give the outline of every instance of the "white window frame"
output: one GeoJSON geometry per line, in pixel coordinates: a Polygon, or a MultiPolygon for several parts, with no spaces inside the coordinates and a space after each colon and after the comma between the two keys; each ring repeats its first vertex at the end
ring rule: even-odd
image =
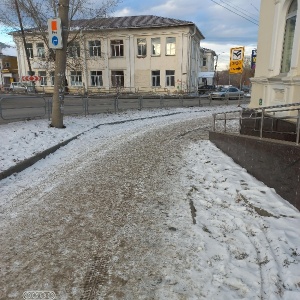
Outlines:
{"type": "Polygon", "coordinates": [[[290,5],[289,8],[286,19],[285,29],[282,50],[282,54],[280,72],[283,73],[287,73],[290,71],[291,61],[293,50],[293,46],[295,37],[295,33],[297,17],[297,6],[298,8],[297,0],[293,0],[290,5]]]}
{"type": "Polygon", "coordinates": [[[166,87],[175,87],[175,70],[166,70],[166,87]],[[167,74],[168,73],[170,74],[167,74]]]}
{"type": "Polygon", "coordinates": [[[102,71],[90,71],[90,85],[93,86],[103,86],[103,76],[102,71]]]}
{"type": "Polygon", "coordinates": [[[111,73],[111,83],[112,87],[124,87],[124,71],[116,70],[112,70],[111,73]]]}
{"type": "Polygon", "coordinates": [[[73,42],[68,45],[68,57],[71,58],[75,58],[80,57],[80,46],[79,42],[73,42]]]}
{"type": "Polygon", "coordinates": [[[81,86],[83,85],[82,78],[82,71],[70,71],[70,78],[71,86],[81,86]]]}
{"type": "Polygon", "coordinates": [[[154,56],[160,56],[161,54],[161,38],[159,37],[157,38],[151,38],[151,55],[154,56]]]}
{"type": "Polygon", "coordinates": [[[151,73],[151,83],[152,87],[158,87],[162,86],[160,84],[160,70],[152,70],[151,73]]]}
{"type": "Polygon", "coordinates": [[[123,40],[119,40],[115,39],[117,40],[111,40],[111,57],[124,57],[124,44],[123,40]]]}
{"type": "Polygon", "coordinates": [[[39,76],[41,77],[40,86],[47,86],[47,72],[45,71],[38,71],[38,76],[39,76]]]}
{"type": "Polygon", "coordinates": [[[37,52],[37,57],[41,58],[45,58],[45,50],[44,43],[40,42],[36,44],[37,52]]]}
{"type": "Polygon", "coordinates": [[[90,57],[101,57],[101,41],[99,40],[92,40],[94,41],[89,41],[89,53],[90,57]]]}
{"type": "Polygon", "coordinates": [[[30,57],[32,60],[33,56],[33,44],[31,43],[26,43],[26,51],[27,51],[29,55],[29,59],[30,57]]]}
{"type": "Polygon", "coordinates": [[[172,56],[176,55],[176,37],[167,37],[166,40],[166,55],[168,56],[172,56]]]}
{"type": "Polygon", "coordinates": [[[137,56],[141,57],[145,57],[147,54],[147,42],[146,38],[137,38],[137,56]]]}

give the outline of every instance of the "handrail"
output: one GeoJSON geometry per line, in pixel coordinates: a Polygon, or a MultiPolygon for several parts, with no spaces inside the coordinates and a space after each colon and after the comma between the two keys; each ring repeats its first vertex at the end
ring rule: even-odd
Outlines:
{"type": "Polygon", "coordinates": [[[260,120],[259,137],[263,139],[263,128],[265,119],[271,118],[267,113],[285,112],[289,112],[296,111],[298,112],[296,116],[292,116],[288,115],[284,116],[271,116],[274,118],[284,120],[292,119],[296,120],[295,125],[296,123],[296,145],[299,145],[300,133],[300,103],[293,103],[289,104],[272,106],[269,106],[253,108],[242,108],[238,110],[231,111],[213,114],[213,131],[216,131],[216,121],[224,121],[223,133],[227,131],[227,120],[239,120],[239,133],[241,129],[242,120],[252,119],[253,120],[260,120]],[[243,113],[247,112],[248,111],[252,113],[247,117],[243,117],[243,113]],[[234,114],[238,112],[238,116],[228,117],[229,114],[234,114]],[[253,116],[253,111],[255,112],[255,116],[253,116]],[[260,113],[260,116],[257,116],[257,113],[260,113]],[[291,108],[291,107],[299,106],[295,108],[291,108]]]}

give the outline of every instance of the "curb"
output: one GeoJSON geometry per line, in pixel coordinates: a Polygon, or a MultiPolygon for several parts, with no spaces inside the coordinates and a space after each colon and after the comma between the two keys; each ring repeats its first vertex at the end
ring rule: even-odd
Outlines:
{"type": "Polygon", "coordinates": [[[46,158],[48,155],[53,153],[60,148],[66,145],[73,140],[77,139],[77,138],[80,134],[78,135],[73,137],[52,147],[41,152],[34,156],[24,160],[21,162],[0,173],[0,180],[4,179],[16,173],[18,173],[22,171],[31,166],[40,160],[46,158]]]}
{"type": "Polygon", "coordinates": [[[149,119],[168,116],[178,114],[180,114],[180,112],[176,112],[169,114],[156,116],[140,118],[135,119],[118,121],[107,123],[102,123],[95,126],[85,131],[80,133],[73,137],[58,144],[39,153],[34,156],[24,160],[20,162],[6,170],[2,172],[0,172],[0,181],[16,173],[19,173],[31,166],[40,160],[45,158],[50,154],[54,153],[56,151],[60,148],[67,145],[67,144],[76,139],[83,134],[93,129],[97,129],[101,126],[107,125],[111,125],[122,124],[127,122],[131,122],[139,120],[149,119]]]}

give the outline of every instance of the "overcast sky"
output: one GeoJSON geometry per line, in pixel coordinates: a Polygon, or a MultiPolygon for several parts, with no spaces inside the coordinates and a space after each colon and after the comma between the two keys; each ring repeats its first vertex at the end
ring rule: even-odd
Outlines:
{"type": "MultiPolygon", "coordinates": [[[[153,0],[149,1],[131,0],[124,0],[117,6],[113,16],[120,16],[147,15],[154,15],[173,18],[190,21],[194,22],[205,37],[205,39],[201,42],[201,46],[207,48],[214,50],[216,54],[220,54],[218,64],[218,71],[229,65],[229,56],[230,48],[238,46],[246,46],[246,54],[251,54],[251,50],[257,48],[257,40],[260,0],[165,0],[153,0]]],[[[0,42],[10,42],[12,38],[0,34],[0,42]]]]}
{"type": "Polygon", "coordinates": [[[130,0],[123,0],[123,2],[118,6],[114,15],[118,16],[147,14],[175,18],[194,22],[202,33],[205,38],[201,43],[201,46],[215,51],[217,55],[220,54],[218,64],[218,71],[229,65],[229,58],[230,48],[238,46],[246,46],[246,54],[251,54],[251,50],[257,47],[258,22],[259,20],[260,0],[166,0],[154,0],[150,1],[130,0]]]}

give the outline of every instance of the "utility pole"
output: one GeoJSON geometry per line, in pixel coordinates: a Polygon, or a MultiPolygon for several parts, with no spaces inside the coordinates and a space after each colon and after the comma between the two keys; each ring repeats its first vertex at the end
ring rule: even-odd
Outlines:
{"type": "Polygon", "coordinates": [[[59,0],[58,9],[58,16],[61,20],[62,32],[62,41],[63,45],[62,49],[56,49],[55,58],[54,89],[52,105],[52,117],[51,126],[58,128],[65,128],[63,121],[64,100],[65,84],[66,59],[67,46],[68,36],[69,20],[68,16],[69,10],[69,0],[59,0]]]}

